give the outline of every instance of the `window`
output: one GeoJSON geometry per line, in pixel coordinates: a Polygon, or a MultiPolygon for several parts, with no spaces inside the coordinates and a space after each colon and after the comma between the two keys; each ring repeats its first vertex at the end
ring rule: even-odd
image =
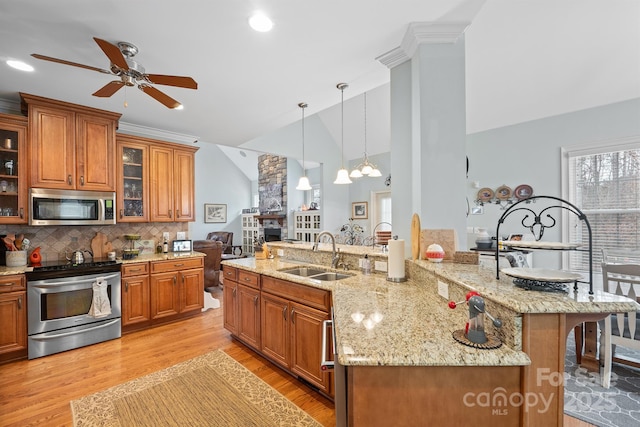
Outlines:
{"type": "MultiPolygon", "coordinates": [[[[593,271],[600,271],[601,249],[640,250],[640,137],[636,137],[588,146],[576,147],[569,150],[563,150],[563,173],[565,198],[580,209],[586,216],[592,229],[593,271]]],[[[585,248],[588,247],[588,232],[584,221],[579,221],[575,216],[567,216],[564,229],[564,238],[573,242],[581,242],[585,248]]],[[[567,269],[579,271],[588,271],[588,252],[572,252],[565,260],[567,269]]]]}
{"type": "Polygon", "coordinates": [[[386,222],[387,223],[392,224],[391,209],[391,191],[372,192],[372,204],[371,209],[372,227],[376,227],[376,225],[380,224],[377,230],[383,231],[384,230],[392,230],[391,226],[382,223],[386,222]]]}

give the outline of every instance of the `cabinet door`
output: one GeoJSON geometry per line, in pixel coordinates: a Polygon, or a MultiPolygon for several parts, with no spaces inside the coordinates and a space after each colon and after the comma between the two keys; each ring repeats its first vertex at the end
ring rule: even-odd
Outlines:
{"type": "Polygon", "coordinates": [[[20,116],[14,117],[0,113],[0,224],[24,224],[28,222],[28,199],[27,174],[28,170],[26,149],[27,139],[27,120],[20,116]]]}
{"type": "Polygon", "coordinates": [[[179,272],[180,286],[180,313],[199,311],[203,308],[204,302],[204,269],[192,269],[179,272]]]}
{"type": "Polygon", "coordinates": [[[176,315],[179,313],[179,295],[178,272],[170,272],[159,274],[151,275],[151,288],[150,292],[151,310],[151,318],[156,319],[176,315]]]}
{"type": "Polygon", "coordinates": [[[119,139],[117,154],[118,158],[117,175],[117,205],[119,210],[117,220],[119,222],[149,222],[149,181],[148,177],[149,161],[149,149],[148,145],[135,143],[128,140],[128,137],[122,137],[119,139]]]}
{"type": "Polygon", "coordinates": [[[150,194],[151,222],[174,222],[174,201],[173,150],[168,148],[151,146],[150,151],[150,185],[151,189],[150,194]]]}
{"type": "Polygon", "coordinates": [[[138,323],[145,322],[150,320],[150,307],[149,284],[149,276],[144,276],[130,277],[122,279],[123,290],[122,295],[122,325],[125,326],[138,323]]]}
{"type": "Polygon", "coordinates": [[[260,293],[258,290],[239,284],[237,293],[238,303],[238,327],[237,336],[245,343],[259,350],[260,346],[260,293]]]}
{"type": "Polygon", "coordinates": [[[232,335],[237,335],[238,327],[238,309],[237,298],[238,286],[237,282],[225,278],[223,290],[223,306],[224,328],[228,330],[232,335]]]}
{"type": "Polygon", "coordinates": [[[175,221],[195,221],[195,203],[194,199],[195,191],[194,162],[194,154],[191,152],[186,152],[174,150],[174,185],[175,221]]]}
{"type": "Polygon", "coordinates": [[[323,321],[329,319],[328,313],[313,309],[303,305],[291,302],[291,312],[290,316],[291,324],[291,371],[299,375],[318,387],[318,388],[329,395],[331,386],[331,380],[329,372],[321,370],[322,345],[322,335],[323,321]]]}
{"type": "Polygon", "coordinates": [[[261,349],[263,354],[276,363],[288,368],[290,363],[289,338],[289,305],[288,300],[266,293],[262,293],[261,300],[261,349]]]}
{"type": "Polygon", "coordinates": [[[116,191],[115,170],[115,160],[116,156],[115,133],[116,125],[114,120],[86,114],[76,114],[76,156],[77,160],[75,189],[97,191],[116,191]]]}
{"type": "Polygon", "coordinates": [[[0,332],[0,360],[2,360],[1,355],[27,349],[26,292],[20,292],[0,293],[0,332]]]}
{"type": "Polygon", "coordinates": [[[75,166],[76,162],[75,151],[75,114],[70,111],[45,107],[37,105],[29,105],[29,119],[30,145],[29,149],[30,161],[30,187],[36,187],[62,189],[75,189],[75,166]]]}

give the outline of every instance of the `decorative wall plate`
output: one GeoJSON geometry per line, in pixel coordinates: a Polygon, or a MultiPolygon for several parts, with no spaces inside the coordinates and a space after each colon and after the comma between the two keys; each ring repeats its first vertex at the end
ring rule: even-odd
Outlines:
{"type": "Polygon", "coordinates": [[[504,268],[500,271],[509,276],[518,278],[549,282],[556,282],[560,283],[573,282],[582,278],[580,274],[557,270],[538,268],[511,267],[513,268],[504,268]]]}
{"type": "Polygon", "coordinates": [[[505,185],[498,187],[495,192],[495,195],[497,199],[502,200],[507,200],[511,198],[512,194],[512,189],[509,187],[505,185]]]}
{"type": "Polygon", "coordinates": [[[483,202],[486,202],[491,200],[494,196],[494,191],[489,188],[484,188],[480,189],[477,194],[477,199],[483,202]]]}
{"type": "Polygon", "coordinates": [[[528,198],[532,196],[533,194],[533,190],[531,186],[524,184],[520,184],[522,185],[517,186],[514,191],[514,196],[519,200],[523,200],[528,198]]]}

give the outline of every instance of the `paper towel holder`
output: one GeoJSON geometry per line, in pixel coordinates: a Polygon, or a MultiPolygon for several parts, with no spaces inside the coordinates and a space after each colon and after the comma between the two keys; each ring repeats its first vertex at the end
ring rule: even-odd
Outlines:
{"type": "MultiPolygon", "coordinates": [[[[407,282],[406,273],[405,271],[405,276],[401,277],[391,277],[387,276],[387,281],[396,283],[407,282]]],[[[398,236],[396,235],[395,234],[392,238],[392,240],[398,240],[398,236]]],[[[390,250],[389,253],[390,255],[390,250]]]]}

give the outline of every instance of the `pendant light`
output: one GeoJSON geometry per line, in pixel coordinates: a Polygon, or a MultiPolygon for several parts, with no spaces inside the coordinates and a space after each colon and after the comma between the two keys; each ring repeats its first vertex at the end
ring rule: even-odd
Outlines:
{"type": "Polygon", "coordinates": [[[342,120],[341,129],[342,146],[341,151],[341,168],[338,172],[334,184],[349,184],[353,182],[350,179],[348,170],[344,168],[344,89],[348,88],[348,84],[344,83],[340,83],[336,86],[341,92],[341,122],[342,120]]]}
{"type": "Polygon", "coordinates": [[[303,176],[299,180],[296,190],[300,190],[304,191],[311,190],[312,188],[309,181],[308,177],[306,176],[305,159],[305,140],[304,119],[305,117],[304,110],[308,105],[302,102],[297,105],[301,108],[302,112],[302,158],[303,176]]]}
{"type": "Polygon", "coordinates": [[[382,176],[380,171],[375,164],[371,163],[368,158],[367,149],[367,135],[366,128],[367,124],[366,99],[366,91],[364,94],[364,157],[363,161],[350,173],[350,178],[359,178],[363,176],[376,177],[382,176]]]}

